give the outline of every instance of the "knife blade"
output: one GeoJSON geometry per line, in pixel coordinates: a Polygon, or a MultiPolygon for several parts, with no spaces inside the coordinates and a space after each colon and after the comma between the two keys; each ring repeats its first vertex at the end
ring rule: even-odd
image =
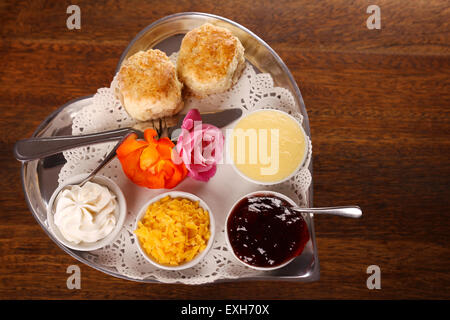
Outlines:
{"type": "MultiPolygon", "coordinates": [[[[221,111],[209,112],[205,113],[201,113],[202,122],[213,125],[219,128],[223,128],[234,121],[238,119],[242,116],[242,109],[238,108],[231,108],[233,109],[228,109],[221,111]]],[[[181,129],[181,126],[184,119],[185,115],[180,116],[176,125],[168,128],[168,136],[172,141],[177,140],[180,133],[180,130],[177,131],[177,129],[181,129]]]]}
{"type": "MultiPolygon", "coordinates": [[[[74,136],[36,137],[17,141],[14,147],[14,154],[17,160],[23,161],[27,161],[44,158],[70,149],[99,143],[113,141],[120,141],[131,133],[136,133],[142,139],[144,129],[149,128],[155,128],[160,137],[162,132],[161,128],[166,130],[165,134],[175,142],[178,137],[179,131],[175,130],[180,128],[185,115],[180,114],[172,119],[162,119],[158,120],[158,125],[155,121],[149,122],[142,122],[132,128],[122,128],[98,133],[74,136]],[[162,121],[166,121],[163,126],[162,121]]],[[[242,110],[235,108],[201,114],[203,123],[208,123],[221,128],[231,123],[242,115],[242,110]]]]}

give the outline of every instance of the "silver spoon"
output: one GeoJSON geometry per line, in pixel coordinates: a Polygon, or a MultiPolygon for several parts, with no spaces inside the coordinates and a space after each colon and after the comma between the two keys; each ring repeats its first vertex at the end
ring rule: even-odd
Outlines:
{"type": "MultiPolygon", "coordinates": [[[[89,181],[104,167],[112,160],[115,158],[117,149],[121,144],[123,140],[120,140],[110,152],[94,170],[85,178],[78,184],[75,184],[81,187],[89,181]]],[[[63,189],[66,189],[67,185],[66,187],[63,189]]]]}
{"type": "Polygon", "coordinates": [[[360,218],[362,215],[362,209],[358,206],[338,206],[336,207],[332,207],[312,208],[290,207],[284,207],[287,209],[294,212],[301,213],[325,214],[341,216],[352,218],[360,218]]]}
{"type": "MultiPolygon", "coordinates": [[[[86,177],[79,182],[76,182],[65,185],[58,193],[55,198],[56,199],[63,191],[72,187],[75,186],[83,187],[86,183],[92,180],[100,170],[108,164],[111,160],[115,158],[117,149],[123,141],[121,139],[116,145],[110,152],[94,170],[86,177]]],[[[54,212],[53,203],[51,209],[53,214],[56,212],[54,212]]]]}

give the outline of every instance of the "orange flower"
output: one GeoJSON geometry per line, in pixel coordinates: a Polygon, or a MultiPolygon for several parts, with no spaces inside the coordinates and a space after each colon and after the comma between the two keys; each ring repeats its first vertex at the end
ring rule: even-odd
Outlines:
{"type": "Polygon", "coordinates": [[[116,151],[117,156],[127,177],[138,185],[153,189],[163,189],[161,188],[171,189],[180,183],[187,176],[187,169],[183,163],[175,164],[172,160],[172,148],[175,146],[169,138],[163,138],[155,140],[157,133],[154,129],[146,129],[144,132],[145,141],[141,140],[136,140],[138,135],[134,134],[129,135],[122,143],[116,151]]]}

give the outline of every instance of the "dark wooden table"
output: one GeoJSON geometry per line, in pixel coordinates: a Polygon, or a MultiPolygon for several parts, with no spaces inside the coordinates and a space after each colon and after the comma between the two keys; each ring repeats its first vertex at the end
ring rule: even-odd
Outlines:
{"type": "Polygon", "coordinates": [[[81,9],[81,30],[67,30],[66,25],[68,1],[2,1],[0,5],[1,26],[0,55],[0,144],[0,298],[74,298],[170,299],[174,298],[257,299],[359,299],[450,298],[449,202],[450,176],[450,45],[448,0],[406,1],[393,0],[275,1],[199,1],[187,1],[76,1],[81,9]],[[110,84],[119,57],[129,42],[142,28],[162,17],[182,11],[202,11],[227,17],[254,31],[278,52],[292,72],[302,92],[310,119],[314,157],[314,202],[316,206],[359,204],[365,212],[361,220],[322,216],[316,219],[317,240],[321,267],[321,280],[313,283],[236,282],[196,286],[135,283],[111,277],[78,262],[66,254],[49,239],[28,210],[21,187],[19,162],[13,160],[12,151],[15,140],[28,137],[45,117],[70,99],[95,93],[96,89],[110,84]],[[368,4],[377,4],[381,9],[381,30],[369,30],[366,26],[368,4]],[[81,290],[68,290],[66,268],[74,263],[81,267],[81,290]],[[381,290],[369,290],[366,286],[368,265],[378,265],[381,269],[381,290]]]}

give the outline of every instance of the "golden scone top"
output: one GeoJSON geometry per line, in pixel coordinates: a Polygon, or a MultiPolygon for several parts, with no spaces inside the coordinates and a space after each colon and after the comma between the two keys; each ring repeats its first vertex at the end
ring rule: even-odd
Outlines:
{"type": "Polygon", "coordinates": [[[146,121],[173,115],[177,113],[183,108],[182,91],[183,84],[178,79],[175,66],[170,60],[165,53],[159,50],[151,50],[137,52],[126,60],[123,64],[117,76],[117,95],[127,112],[135,119],[141,121],[146,121]]]}
{"type": "Polygon", "coordinates": [[[209,81],[224,77],[235,71],[229,69],[239,54],[239,50],[242,46],[237,38],[227,29],[207,23],[187,33],[183,39],[177,63],[179,75],[182,80],[187,75],[196,79],[197,81],[205,83],[209,81]]]}
{"type": "Polygon", "coordinates": [[[151,50],[145,51],[141,51],[128,58],[124,63],[119,71],[118,78],[119,87],[122,94],[134,99],[160,99],[168,96],[170,91],[180,86],[176,76],[176,71],[175,67],[165,53],[159,50],[151,50]]]}

